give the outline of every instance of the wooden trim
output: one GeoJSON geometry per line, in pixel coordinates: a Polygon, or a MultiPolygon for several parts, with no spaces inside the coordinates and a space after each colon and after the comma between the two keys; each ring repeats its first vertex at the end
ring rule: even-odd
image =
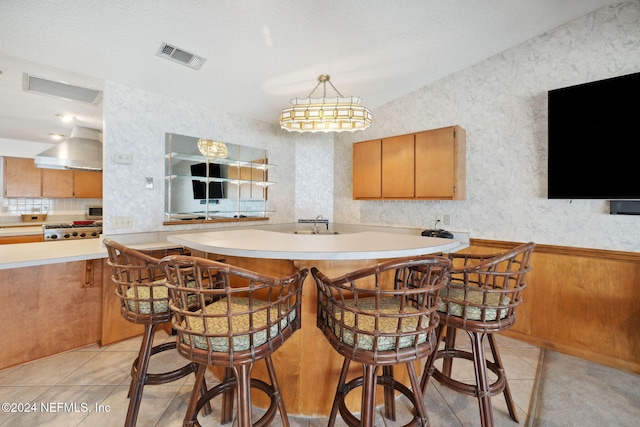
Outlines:
{"type": "MultiPolygon", "coordinates": [[[[536,244],[536,253],[544,253],[564,255],[585,257],[602,259],[603,258],[615,260],[624,260],[634,262],[640,262],[640,252],[630,252],[596,249],[573,247],[552,245],[536,244]]],[[[511,249],[525,242],[510,242],[504,241],[476,239],[470,238],[470,246],[498,248],[503,249],[511,249]]]]}

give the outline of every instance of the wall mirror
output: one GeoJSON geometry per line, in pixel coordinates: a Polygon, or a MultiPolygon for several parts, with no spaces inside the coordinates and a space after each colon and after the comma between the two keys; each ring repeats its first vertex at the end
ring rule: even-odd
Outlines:
{"type": "Polygon", "coordinates": [[[268,180],[269,170],[275,166],[269,164],[266,150],[218,141],[218,140],[167,133],[165,139],[165,224],[188,221],[195,222],[215,222],[257,220],[268,219],[268,204],[267,197],[268,187],[273,183],[268,180]]]}

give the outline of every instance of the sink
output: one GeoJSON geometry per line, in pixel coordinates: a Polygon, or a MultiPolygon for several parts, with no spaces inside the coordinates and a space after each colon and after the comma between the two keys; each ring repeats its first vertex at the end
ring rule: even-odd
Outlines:
{"type": "Polygon", "coordinates": [[[336,231],[326,231],[320,230],[316,232],[317,231],[309,230],[297,230],[292,232],[294,233],[292,234],[296,234],[317,235],[335,235],[340,233],[336,231]]]}

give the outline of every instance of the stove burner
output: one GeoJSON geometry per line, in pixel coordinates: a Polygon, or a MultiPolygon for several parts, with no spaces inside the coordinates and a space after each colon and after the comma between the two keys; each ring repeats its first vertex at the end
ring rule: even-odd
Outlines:
{"type": "Polygon", "coordinates": [[[45,229],[58,229],[79,228],[102,228],[102,224],[98,223],[94,223],[92,224],[48,224],[41,226],[45,229]]]}
{"type": "Polygon", "coordinates": [[[102,223],[94,223],[92,224],[49,224],[43,225],[44,240],[47,241],[84,239],[89,238],[98,238],[102,232],[102,223]]]}

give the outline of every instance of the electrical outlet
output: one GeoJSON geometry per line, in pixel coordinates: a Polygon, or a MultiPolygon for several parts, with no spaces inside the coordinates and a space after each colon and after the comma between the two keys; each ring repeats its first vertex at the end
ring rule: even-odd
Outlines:
{"type": "Polygon", "coordinates": [[[437,221],[442,221],[442,215],[440,214],[436,214],[434,220],[437,221]]]}
{"type": "Polygon", "coordinates": [[[129,216],[115,216],[113,220],[115,229],[116,228],[131,228],[132,226],[132,218],[129,216]]]}
{"type": "Polygon", "coordinates": [[[444,216],[443,214],[443,225],[451,225],[451,219],[449,214],[445,214],[444,216]]]}

